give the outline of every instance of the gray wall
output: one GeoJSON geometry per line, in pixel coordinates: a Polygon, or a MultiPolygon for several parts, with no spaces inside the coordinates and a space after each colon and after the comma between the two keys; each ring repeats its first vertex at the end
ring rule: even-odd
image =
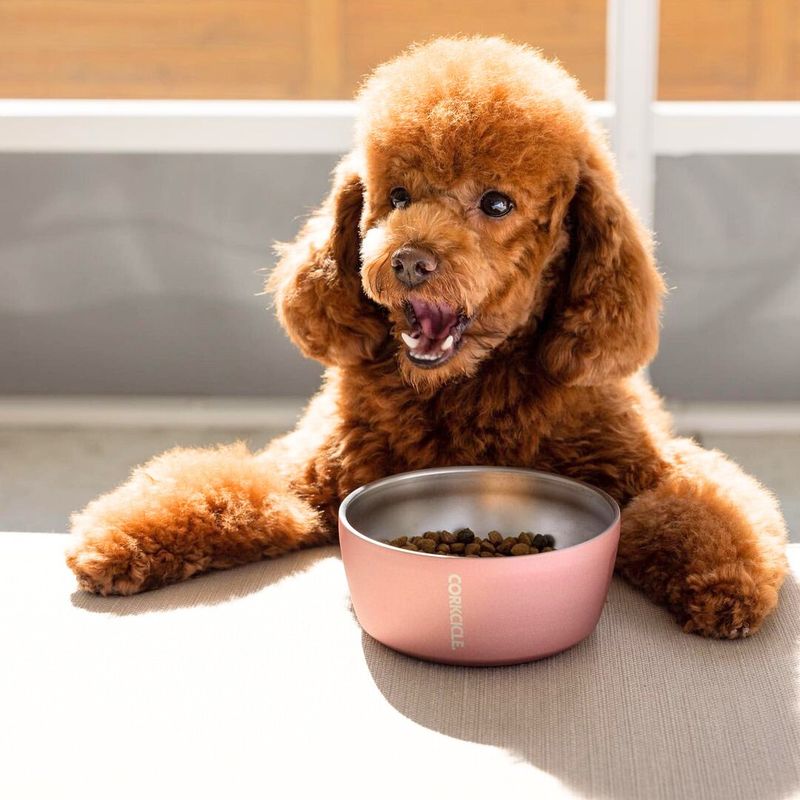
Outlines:
{"type": "Polygon", "coordinates": [[[302,358],[283,333],[262,291],[266,268],[273,263],[272,241],[292,238],[301,219],[326,192],[335,157],[282,156],[2,155],[0,165],[0,393],[67,393],[295,395],[309,394],[319,383],[320,368],[302,358]]]}
{"type": "Polygon", "coordinates": [[[680,158],[663,158],[658,161],[655,221],[659,260],[671,291],[665,307],[660,353],[650,370],[653,381],[669,396],[689,400],[800,401],[800,156],[696,156],[680,158]]]}
{"type": "MultiPolygon", "coordinates": [[[[260,293],[272,241],[293,237],[302,219],[325,194],[334,156],[82,155],[4,155],[0,162],[0,393],[46,393],[302,395],[316,388],[321,370],[301,357],[284,336],[260,293]]],[[[800,226],[797,218],[800,195],[800,157],[672,157],[658,160],[656,214],[659,259],[672,291],[666,307],[660,355],[651,369],[654,382],[671,398],[712,400],[800,400],[800,226]]]]}

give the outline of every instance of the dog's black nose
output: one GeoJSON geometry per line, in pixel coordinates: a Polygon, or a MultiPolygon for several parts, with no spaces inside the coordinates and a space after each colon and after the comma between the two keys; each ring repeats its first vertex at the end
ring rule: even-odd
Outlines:
{"type": "Polygon", "coordinates": [[[436,257],[428,250],[415,246],[404,246],[396,251],[392,256],[391,263],[398,280],[406,286],[410,288],[418,285],[428,278],[437,268],[436,257]]]}

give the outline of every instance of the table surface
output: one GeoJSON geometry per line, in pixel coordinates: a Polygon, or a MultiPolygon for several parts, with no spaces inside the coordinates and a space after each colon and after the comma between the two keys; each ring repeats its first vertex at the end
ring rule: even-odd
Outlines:
{"type": "Polygon", "coordinates": [[[800,544],[789,547],[793,570],[782,591],[780,607],[755,637],[738,641],[711,641],[681,633],[667,614],[615,577],[599,626],[588,639],[562,654],[524,665],[470,668],[432,664],[394,652],[362,632],[352,612],[338,547],[319,548],[197,579],[131,598],[100,598],[78,591],[62,559],[67,537],[57,534],[0,533],[0,797],[144,796],[319,797],[346,791],[350,797],[447,797],[662,798],[800,798],[800,544]]]}

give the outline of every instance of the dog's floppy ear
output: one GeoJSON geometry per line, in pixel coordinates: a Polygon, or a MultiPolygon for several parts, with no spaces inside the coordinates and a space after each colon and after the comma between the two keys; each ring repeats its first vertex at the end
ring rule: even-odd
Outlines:
{"type": "Polygon", "coordinates": [[[334,170],[332,189],[320,208],[311,216],[292,243],[275,245],[280,258],[267,283],[267,290],[274,293],[278,318],[292,340],[305,355],[328,365],[351,364],[373,358],[388,334],[385,312],[362,292],[360,276],[360,239],[359,226],[363,203],[363,189],[358,156],[352,153],[344,157],[334,170]]]}
{"type": "Polygon", "coordinates": [[[539,351],[540,362],[551,378],[562,384],[577,385],[597,384],[633,373],[653,357],[658,349],[659,316],[664,285],[653,258],[651,238],[620,191],[612,162],[604,146],[598,142],[586,158],[569,208],[570,254],[562,284],[556,289],[542,335],[539,351]]]}

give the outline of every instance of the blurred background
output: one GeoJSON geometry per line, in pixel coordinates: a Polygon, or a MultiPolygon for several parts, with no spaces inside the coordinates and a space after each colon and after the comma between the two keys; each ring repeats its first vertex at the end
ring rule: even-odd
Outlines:
{"type": "Polygon", "coordinates": [[[0,426],[0,530],[66,530],[68,514],[125,477],[131,466],[172,445],[198,445],[244,438],[255,448],[289,427],[319,382],[320,367],[302,358],[283,335],[261,290],[275,240],[288,240],[327,191],[330,171],[351,140],[353,92],[363,74],[410,43],[439,33],[498,33],[540,47],[577,76],[609,130],[627,191],[656,236],[658,260],[671,289],[665,312],[660,352],[649,373],[674,410],[680,430],[729,453],[777,492],[796,540],[800,520],[800,101],[800,0],[601,0],[458,2],[323,0],[0,0],[0,426]]]}

